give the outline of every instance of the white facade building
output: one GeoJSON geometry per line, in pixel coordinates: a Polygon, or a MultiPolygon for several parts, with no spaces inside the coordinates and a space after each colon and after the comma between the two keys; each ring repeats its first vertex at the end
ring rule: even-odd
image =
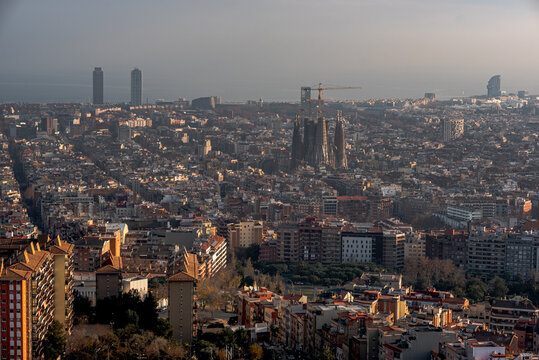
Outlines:
{"type": "Polygon", "coordinates": [[[352,262],[356,262],[360,263],[373,261],[372,252],[373,254],[373,243],[374,239],[372,237],[366,236],[363,234],[344,233],[342,236],[342,263],[352,262]]]}

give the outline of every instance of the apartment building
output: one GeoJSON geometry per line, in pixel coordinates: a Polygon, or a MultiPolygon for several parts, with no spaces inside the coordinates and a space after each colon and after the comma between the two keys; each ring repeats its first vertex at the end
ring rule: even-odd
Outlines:
{"type": "Polygon", "coordinates": [[[47,251],[40,248],[39,243],[31,243],[29,247],[21,253],[16,263],[6,267],[2,264],[0,268],[1,332],[1,348],[0,353],[2,359],[33,359],[42,357],[45,336],[53,320],[57,320],[64,324],[68,333],[71,331],[72,303],[72,265],[73,247],[56,239],[47,251]]]}
{"type": "Polygon", "coordinates": [[[494,276],[503,276],[505,271],[506,251],[506,246],[507,234],[502,233],[498,233],[491,231],[482,230],[473,232],[469,235],[467,250],[468,254],[467,269],[470,273],[481,277],[488,280],[494,276]]]}
{"type": "Polygon", "coordinates": [[[493,300],[487,311],[487,325],[491,331],[499,331],[511,334],[513,333],[516,324],[523,321],[528,322],[537,320],[539,316],[539,310],[529,299],[515,298],[516,299],[504,300],[493,300]]]}
{"type": "Polygon", "coordinates": [[[169,266],[169,276],[167,279],[168,284],[169,316],[168,316],[173,332],[173,338],[183,344],[190,344],[196,332],[196,283],[198,279],[198,264],[197,255],[188,253],[184,250],[183,256],[179,258],[179,261],[173,266],[169,266]]]}

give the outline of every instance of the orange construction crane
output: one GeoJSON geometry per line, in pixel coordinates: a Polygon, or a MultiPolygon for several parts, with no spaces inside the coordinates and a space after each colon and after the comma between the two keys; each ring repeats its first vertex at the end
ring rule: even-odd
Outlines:
{"type": "MultiPolygon", "coordinates": [[[[318,83],[318,87],[312,86],[314,87],[310,87],[314,90],[318,90],[318,117],[321,117],[322,113],[322,91],[331,90],[347,90],[360,89],[362,88],[357,86],[337,87],[324,87],[322,83],[318,83]]],[[[314,100],[310,99],[308,99],[309,103],[310,103],[314,100]]],[[[309,112],[310,114],[310,109],[309,112]]]]}

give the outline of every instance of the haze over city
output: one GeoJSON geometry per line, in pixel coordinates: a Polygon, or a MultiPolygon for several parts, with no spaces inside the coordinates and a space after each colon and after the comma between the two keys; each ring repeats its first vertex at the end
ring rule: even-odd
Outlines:
{"type": "Polygon", "coordinates": [[[200,0],[196,1],[86,0],[0,0],[0,360],[82,360],[91,359],[216,360],[539,360],[539,46],[539,0],[200,0]]]}
{"type": "Polygon", "coordinates": [[[414,0],[393,1],[381,0],[239,1],[75,1],[63,0],[43,2],[0,0],[0,102],[17,101],[91,102],[91,70],[100,65],[105,72],[105,93],[108,102],[129,101],[129,71],[134,67],[142,68],[145,78],[145,100],[199,97],[211,93],[218,93],[227,101],[263,98],[269,100],[297,100],[298,85],[312,85],[320,81],[341,85],[362,85],[361,91],[331,93],[333,98],[419,97],[426,91],[436,92],[439,98],[484,93],[486,78],[493,74],[503,74],[503,89],[512,93],[521,88],[539,94],[539,47],[535,46],[539,27],[539,5],[533,0],[497,1],[478,0],[464,1],[414,0]]]}

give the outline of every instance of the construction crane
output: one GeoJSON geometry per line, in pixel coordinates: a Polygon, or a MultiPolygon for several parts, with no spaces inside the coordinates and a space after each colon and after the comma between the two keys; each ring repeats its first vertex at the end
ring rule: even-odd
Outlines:
{"type": "MultiPolygon", "coordinates": [[[[313,86],[308,89],[318,90],[318,117],[322,117],[322,91],[331,90],[347,90],[360,89],[362,88],[357,86],[339,87],[325,87],[322,83],[318,83],[318,87],[313,86]]],[[[312,99],[308,98],[310,99],[304,99],[309,102],[309,116],[311,113],[311,102],[317,100],[312,99]]]]}

